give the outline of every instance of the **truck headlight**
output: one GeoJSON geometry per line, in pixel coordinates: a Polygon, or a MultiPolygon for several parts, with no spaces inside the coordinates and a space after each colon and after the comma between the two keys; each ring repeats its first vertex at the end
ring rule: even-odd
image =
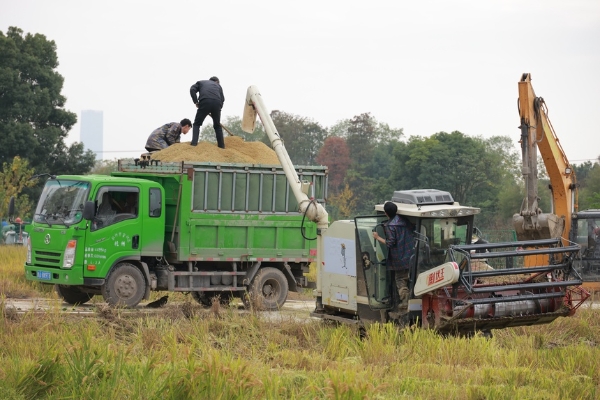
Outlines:
{"type": "Polygon", "coordinates": [[[64,254],[63,263],[63,268],[68,269],[72,268],[74,262],[76,250],[76,246],[77,242],[76,240],[69,240],[69,241],[66,246],[64,254]]]}
{"type": "Polygon", "coordinates": [[[26,255],[26,262],[27,264],[31,264],[32,262],[32,253],[31,242],[31,238],[29,237],[27,238],[26,255]]]}

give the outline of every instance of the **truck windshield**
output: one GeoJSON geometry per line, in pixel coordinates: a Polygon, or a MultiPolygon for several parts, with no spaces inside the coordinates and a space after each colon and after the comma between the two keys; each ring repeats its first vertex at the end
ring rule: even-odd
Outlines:
{"type": "Polygon", "coordinates": [[[82,221],[83,205],[88,197],[90,188],[89,182],[62,180],[57,179],[47,181],[39,200],[34,217],[35,222],[51,225],[56,224],[68,226],[82,221]]]}

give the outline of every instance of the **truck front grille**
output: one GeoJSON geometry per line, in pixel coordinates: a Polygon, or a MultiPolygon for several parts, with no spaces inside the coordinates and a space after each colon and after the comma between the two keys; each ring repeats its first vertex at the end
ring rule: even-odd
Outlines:
{"type": "Polygon", "coordinates": [[[42,266],[59,268],[61,261],[61,253],[54,252],[40,251],[34,251],[34,264],[42,266]]]}

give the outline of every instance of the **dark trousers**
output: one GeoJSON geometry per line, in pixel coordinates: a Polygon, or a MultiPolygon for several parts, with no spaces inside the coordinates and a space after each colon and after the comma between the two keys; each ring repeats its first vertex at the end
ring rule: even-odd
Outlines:
{"type": "Polygon", "coordinates": [[[213,121],[213,125],[216,135],[218,147],[225,148],[222,129],[220,121],[222,104],[219,101],[210,99],[203,99],[198,105],[197,113],[196,114],[193,125],[193,132],[192,145],[196,145],[199,137],[199,130],[207,115],[210,114],[213,121]]]}

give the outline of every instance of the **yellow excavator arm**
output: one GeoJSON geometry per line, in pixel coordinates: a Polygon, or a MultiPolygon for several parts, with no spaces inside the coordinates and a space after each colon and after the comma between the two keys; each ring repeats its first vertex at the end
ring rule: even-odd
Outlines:
{"type": "Polygon", "coordinates": [[[548,118],[548,113],[546,105],[542,97],[536,97],[531,84],[531,77],[530,73],[524,73],[518,85],[519,93],[519,98],[518,102],[521,125],[522,174],[524,178],[526,194],[521,207],[520,213],[513,216],[513,223],[519,240],[547,239],[560,237],[568,239],[574,212],[577,212],[577,187],[575,173],[567,158],[548,118]],[[550,180],[550,187],[552,199],[552,208],[549,213],[543,213],[539,207],[537,158],[538,150],[542,158],[550,180]]]}

